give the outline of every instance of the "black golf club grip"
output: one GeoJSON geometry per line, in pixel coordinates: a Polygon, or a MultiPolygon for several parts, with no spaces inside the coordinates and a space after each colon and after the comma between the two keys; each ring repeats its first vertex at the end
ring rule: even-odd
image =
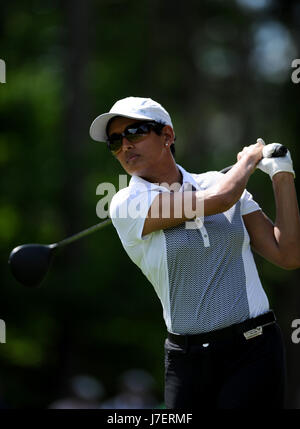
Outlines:
{"type": "Polygon", "coordinates": [[[271,157],[273,158],[276,157],[284,157],[287,153],[288,149],[284,145],[280,145],[282,146],[275,148],[275,149],[271,157]]]}
{"type": "MultiPolygon", "coordinates": [[[[275,149],[271,157],[273,158],[276,157],[282,157],[286,155],[288,150],[284,145],[280,145],[282,146],[275,148],[275,149]]],[[[219,171],[222,173],[226,173],[234,166],[232,165],[225,168],[219,171]]]]}

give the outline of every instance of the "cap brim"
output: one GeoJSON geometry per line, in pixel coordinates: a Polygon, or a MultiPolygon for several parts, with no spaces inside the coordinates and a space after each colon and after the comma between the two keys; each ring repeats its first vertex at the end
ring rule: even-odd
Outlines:
{"type": "Polygon", "coordinates": [[[106,142],[107,138],[106,129],[108,121],[112,118],[118,116],[135,119],[142,120],[142,119],[147,120],[152,120],[152,118],[150,118],[144,115],[138,115],[140,114],[132,115],[127,115],[119,113],[114,113],[110,112],[112,113],[105,113],[98,116],[92,123],[90,127],[90,135],[93,140],[102,142],[106,142]]]}

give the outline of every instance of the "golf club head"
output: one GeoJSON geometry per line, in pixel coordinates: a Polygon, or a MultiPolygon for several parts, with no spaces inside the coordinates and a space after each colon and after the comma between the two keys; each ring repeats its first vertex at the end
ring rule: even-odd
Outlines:
{"type": "Polygon", "coordinates": [[[12,273],[16,280],[23,285],[29,287],[38,287],[46,276],[56,247],[55,245],[26,244],[14,248],[10,254],[8,262],[12,273]]]}

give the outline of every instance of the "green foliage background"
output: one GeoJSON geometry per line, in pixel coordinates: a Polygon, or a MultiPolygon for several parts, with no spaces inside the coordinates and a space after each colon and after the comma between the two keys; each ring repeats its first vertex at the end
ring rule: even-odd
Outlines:
{"type": "MultiPolygon", "coordinates": [[[[112,226],[60,251],[42,288],[26,289],[17,284],[10,274],[7,262],[11,249],[22,243],[52,243],[98,222],[95,209],[99,198],[95,190],[99,183],[110,182],[118,187],[118,175],[124,173],[102,144],[94,142],[89,138],[89,125],[98,114],[108,111],[115,101],[129,95],[150,97],[164,105],[172,117],[176,134],[177,162],[192,172],[218,170],[235,162],[237,151],[263,137],[267,143],[278,141],[288,146],[294,160],[297,190],[300,163],[299,138],[299,87],[291,79],[291,61],[300,56],[300,9],[297,1],[260,1],[265,7],[245,7],[248,2],[211,0],[186,2],[149,0],[17,1],[1,4],[0,29],[0,57],[6,61],[6,83],[0,86],[0,158],[1,180],[0,225],[0,261],[1,265],[0,316],[6,323],[7,343],[0,345],[0,381],[2,396],[11,408],[46,408],[50,402],[64,394],[69,378],[76,373],[89,373],[103,382],[109,396],[116,392],[119,375],[128,368],[144,368],[156,379],[156,396],[163,402],[163,344],[166,333],[160,303],[151,285],[126,255],[112,226]],[[273,27],[274,37],[268,41],[260,30],[273,27]],[[281,64],[279,72],[268,59],[270,51],[281,64]],[[288,44],[283,54],[280,46],[282,40],[288,44]]],[[[284,271],[256,256],[259,272],[270,302],[278,317],[286,343],[289,381],[288,404],[289,408],[299,408],[300,373],[298,364],[300,346],[291,342],[291,321],[300,317],[299,271],[284,271]]],[[[248,189],[267,214],[275,221],[275,212],[271,181],[258,170],[250,179],[248,189]]]]}

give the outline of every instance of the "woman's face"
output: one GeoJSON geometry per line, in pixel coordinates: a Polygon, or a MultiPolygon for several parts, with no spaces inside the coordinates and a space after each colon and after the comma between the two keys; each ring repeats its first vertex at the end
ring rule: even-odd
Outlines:
{"type": "MultiPolygon", "coordinates": [[[[158,165],[162,166],[168,160],[170,155],[169,143],[167,147],[166,142],[170,143],[169,141],[173,132],[172,128],[168,126],[165,126],[160,136],[156,134],[153,130],[140,141],[135,143],[129,142],[126,137],[123,137],[121,150],[115,155],[118,160],[126,172],[131,175],[136,175],[147,179],[154,176],[158,165]]],[[[124,132],[125,128],[130,125],[138,122],[137,119],[126,118],[122,117],[118,117],[111,122],[108,131],[108,135],[112,135],[114,133],[120,133],[124,132]]]]}

